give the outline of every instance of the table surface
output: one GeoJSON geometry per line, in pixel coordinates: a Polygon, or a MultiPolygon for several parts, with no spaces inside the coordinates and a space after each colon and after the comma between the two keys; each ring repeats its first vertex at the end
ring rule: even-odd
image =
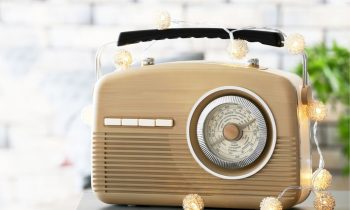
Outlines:
{"type": "MultiPolygon", "coordinates": [[[[160,210],[178,210],[183,209],[180,207],[176,207],[142,206],[125,206],[106,204],[102,202],[95,196],[91,190],[89,190],[84,192],[81,200],[76,210],[149,210],[153,209],[160,210]]],[[[349,201],[350,203],[349,191],[331,191],[332,195],[336,198],[336,205],[335,210],[349,210],[350,206],[349,201]]],[[[293,208],[295,210],[307,210],[312,209],[314,210],[313,203],[314,198],[314,194],[312,193],[307,200],[293,208]]],[[[214,208],[209,208],[212,210],[214,208]]]]}

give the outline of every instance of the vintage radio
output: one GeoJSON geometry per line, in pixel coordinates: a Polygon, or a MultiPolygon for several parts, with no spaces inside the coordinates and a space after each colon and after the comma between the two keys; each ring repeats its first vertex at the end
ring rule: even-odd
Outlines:
{"type": "MultiPolygon", "coordinates": [[[[300,112],[304,102],[311,96],[307,84],[307,73],[301,78],[291,73],[259,66],[255,59],[251,64],[241,65],[195,61],[145,65],[107,74],[97,82],[94,92],[94,110],[92,174],[93,188],[98,197],[107,204],[162,205],[181,206],[183,197],[187,194],[196,193],[202,196],[207,207],[240,208],[258,208],[263,197],[276,196],[288,186],[310,186],[312,174],[310,160],[309,119],[300,112]]],[[[189,29],[148,30],[122,33],[119,38],[119,46],[143,41],[190,37],[229,38],[222,29],[200,29],[189,29]]],[[[243,30],[237,32],[234,37],[278,47],[283,46],[283,36],[277,31],[243,30]]],[[[305,200],[309,194],[309,190],[304,189],[299,191],[288,191],[282,199],[283,208],[287,208],[305,200]]]]}

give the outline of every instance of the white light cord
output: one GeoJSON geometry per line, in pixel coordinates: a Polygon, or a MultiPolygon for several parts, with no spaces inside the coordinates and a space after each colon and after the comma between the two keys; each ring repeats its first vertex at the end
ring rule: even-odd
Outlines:
{"type": "MultiPolygon", "coordinates": [[[[319,164],[318,168],[314,173],[312,177],[312,184],[317,176],[322,170],[324,168],[325,164],[323,157],[322,152],[319,146],[319,143],[317,137],[317,127],[318,123],[319,122],[315,121],[313,127],[313,129],[312,136],[316,145],[317,150],[319,155],[319,164]]],[[[316,190],[312,187],[308,187],[294,186],[290,186],[286,188],[278,195],[277,199],[281,199],[286,192],[290,190],[294,190],[311,189],[312,191],[316,190]]]]}
{"type": "Polygon", "coordinates": [[[144,48],[139,58],[140,62],[142,62],[142,61],[146,56],[145,55],[150,48],[157,42],[157,40],[153,40],[145,49],[144,48]]]}
{"type": "Polygon", "coordinates": [[[112,44],[117,44],[117,42],[115,41],[111,41],[113,42],[108,42],[100,46],[97,51],[95,57],[95,65],[96,77],[96,81],[98,81],[101,76],[101,57],[102,53],[106,47],[112,44]]]}
{"type": "Polygon", "coordinates": [[[294,186],[290,186],[286,188],[278,195],[277,199],[280,200],[284,195],[287,191],[292,190],[299,190],[308,189],[312,190],[312,187],[308,187],[294,186]]]}
{"type": "Polygon", "coordinates": [[[320,148],[319,143],[317,137],[317,125],[318,123],[319,122],[315,121],[313,127],[313,138],[316,145],[317,150],[320,158],[319,159],[319,165],[318,169],[323,169],[325,165],[324,160],[321,149],[320,148]]]}

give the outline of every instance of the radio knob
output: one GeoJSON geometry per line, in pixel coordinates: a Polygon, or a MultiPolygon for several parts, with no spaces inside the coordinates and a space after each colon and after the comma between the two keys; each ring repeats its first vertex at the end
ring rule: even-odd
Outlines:
{"type": "Polygon", "coordinates": [[[249,59],[248,62],[248,66],[250,67],[259,68],[259,59],[257,58],[251,58],[253,59],[249,59]]]}
{"type": "Polygon", "coordinates": [[[141,66],[155,65],[154,64],[154,58],[148,57],[150,58],[144,58],[146,59],[142,60],[141,66]]]}

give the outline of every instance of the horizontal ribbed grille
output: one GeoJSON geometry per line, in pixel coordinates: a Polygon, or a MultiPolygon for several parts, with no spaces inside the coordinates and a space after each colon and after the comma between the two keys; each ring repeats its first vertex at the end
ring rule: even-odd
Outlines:
{"type": "MultiPolygon", "coordinates": [[[[93,186],[96,192],[113,193],[134,193],[165,194],[184,195],[193,192],[203,195],[233,195],[256,196],[266,196],[277,195],[286,187],[292,185],[298,185],[297,154],[296,139],[285,137],[278,138],[274,153],[268,164],[256,175],[240,180],[226,180],[217,178],[206,172],[196,163],[189,151],[185,135],[173,134],[160,134],[144,133],[140,134],[122,133],[94,133],[93,140],[93,186]]],[[[286,194],[285,199],[295,199],[295,192],[291,191],[286,194]]]]}

